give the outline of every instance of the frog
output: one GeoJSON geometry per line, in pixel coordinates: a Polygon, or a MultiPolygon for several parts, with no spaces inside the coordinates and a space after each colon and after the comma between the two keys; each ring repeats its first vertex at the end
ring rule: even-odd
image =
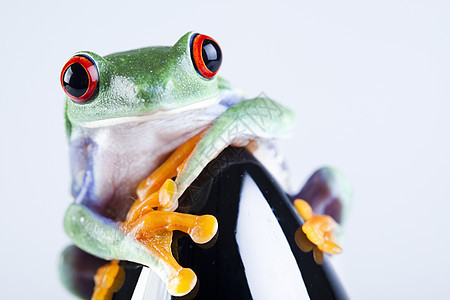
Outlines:
{"type": "MultiPolygon", "coordinates": [[[[195,271],[178,264],[171,251],[173,230],[183,231],[198,245],[209,243],[218,233],[218,224],[213,215],[194,215],[177,212],[178,200],[206,166],[210,162],[229,146],[245,147],[257,157],[276,139],[290,136],[294,130],[295,116],[291,110],[264,95],[248,99],[225,79],[217,75],[222,63],[222,51],[218,43],[209,36],[192,31],[185,34],[171,47],[161,46],[144,48],[102,56],[90,51],[76,52],[64,66],[61,75],[61,84],[65,94],[65,123],[70,151],[72,180],[71,187],[72,200],[64,216],[64,229],[75,245],[90,254],[111,261],[96,272],[93,299],[108,299],[120,286],[124,274],[117,261],[129,261],[149,267],[166,283],[168,292],[174,296],[183,296],[192,291],[197,281],[195,271]]],[[[300,215],[307,219],[310,240],[317,244],[326,243],[323,249],[329,253],[341,252],[329,233],[337,225],[327,218],[314,219],[307,202],[297,206],[300,215]],[[314,228],[330,228],[323,232],[314,228]]],[[[287,182],[285,168],[273,165],[273,159],[266,163],[282,185],[287,182]]]]}

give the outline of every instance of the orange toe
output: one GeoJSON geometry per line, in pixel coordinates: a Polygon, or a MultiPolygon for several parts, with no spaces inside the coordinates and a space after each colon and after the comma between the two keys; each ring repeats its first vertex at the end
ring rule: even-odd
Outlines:
{"type": "Polygon", "coordinates": [[[304,221],[302,229],[306,236],[313,244],[317,245],[318,249],[326,253],[331,254],[339,254],[343,252],[342,248],[335,243],[334,232],[339,226],[335,220],[331,216],[325,215],[315,215],[310,205],[305,201],[300,199],[294,200],[294,205],[297,211],[300,216],[304,221]]]}

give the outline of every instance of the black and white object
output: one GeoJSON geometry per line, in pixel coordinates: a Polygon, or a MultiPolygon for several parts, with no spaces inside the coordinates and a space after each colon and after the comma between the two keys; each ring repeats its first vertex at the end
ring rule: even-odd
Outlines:
{"type": "MultiPolygon", "coordinates": [[[[315,263],[312,253],[303,253],[294,241],[295,231],[302,225],[288,197],[262,165],[250,154],[242,148],[230,147],[208,165],[202,173],[181,198],[178,211],[196,214],[212,214],[218,219],[219,230],[214,244],[205,247],[197,245],[188,237],[174,235],[174,253],[181,266],[191,268],[197,274],[198,284],[191,293],[181,299],[346,299],[347,297],[341,285],[325,259],[322,265],[315,263]]],[[[164,283],[149,269],[145,267],[141,271],[135,268],[127,270],[127,280],[124,287],[113,299],[153,300],[178,299],[168,294],[164,283]]]]}

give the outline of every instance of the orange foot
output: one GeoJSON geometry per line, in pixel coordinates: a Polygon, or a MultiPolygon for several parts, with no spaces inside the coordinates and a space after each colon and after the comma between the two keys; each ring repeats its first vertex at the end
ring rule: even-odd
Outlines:
{"type": "Polygon", "coordinates": [[[319,264],[323,264],[323,252],[314,244],[310,241],[304,232],[303,232],[301,227],[300,226],[295,233],[295,239],[296,243],[301,250],[306,253],[310,252],[311,250],[313,253],[313,257],[316,263],[319,264]]]}
{"type": "Polygon", "coordinates": [[[216,235],[218,228],[218,223],[214,216],[208,215],[198,216],[182,213],[154,210],[146,214],[132,223],[123,224],[125,233],[144,244],[151,253],[153,257],[159,261],[163,266],[166,275],[167,287],[170,294],[176,296],[182,296],[188,294],[194,287],[197,281],[197,277],[191,269],[181,267],[173,256],[171,247],[173,231],[178,230],[186,233],[191,237],[193,241],[199,244],[203,244],[208,242],[216,235]]]}
{"type": "Polygon", "coordinates": [[[181,267],[173,256],[171,247],[173,231],[178,230],[186,233],[191,237],[193,241],[199,244],[203,244],[208,242],[216,235],[218,228],[218,223],[215,217],[211,215],[196,216],[190,214],[159,210],[158,209],[172,206],[173,195],[176,193],[176,185],[173,180],[167,179],[158,191],[153,193],[147,198],[141,201],[137,201],[129,211],[126,221],[122,223],[122,230],[128,235],[145,245],[155,259],[159,261],[163,267],[168,290],[171,295],[178,296],[182,296],[187,294],[195,287],[197,280],[195,273],[191,269],[181,267]]]}
{"type": "Polygon", "coordinates": [[[343,252],[342,248],[338,246],[335,242],[334,234],[334,230],[339,226],[333,218],[327,215],[315,215],[312,210],[311,206],[305,201],[300,199],[294,200],[294,205],[297,211],[301,218],[305,221],[302,227],[302,231],[306,234],[307,238],[314,244],[322,251],[329,254],[339,254],[343,252]]]}
{"type": "Polygon", "coordinates": [[[91,298],[93,300],[107,300],[111,299],[113,294],[119,290],[123,284],[125,277],[125,272],[122,267],[120,267],[117,260],[114,260],[109,263],[103,266],[98,269],[96,275],[94,276],[95,286],[93,294],[91,298]]]}

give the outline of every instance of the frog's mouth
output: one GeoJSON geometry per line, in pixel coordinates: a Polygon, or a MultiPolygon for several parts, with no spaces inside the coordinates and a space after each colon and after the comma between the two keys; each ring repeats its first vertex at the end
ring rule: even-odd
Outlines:
{"type": "Polygon", "coordinates": [[[110,126],[134,122],[139,122],[153,120],[163,120],[175,115],[180,114],[187,111],[199,109],[214,105],[218,103],[220,97],[216,96],[214,97],[208,98],[191,104],[176,108],[172,109],[162,109],[144,114],[112,118],[80,122],[81,126],[89,128],[94,128],[110,126]]]}

